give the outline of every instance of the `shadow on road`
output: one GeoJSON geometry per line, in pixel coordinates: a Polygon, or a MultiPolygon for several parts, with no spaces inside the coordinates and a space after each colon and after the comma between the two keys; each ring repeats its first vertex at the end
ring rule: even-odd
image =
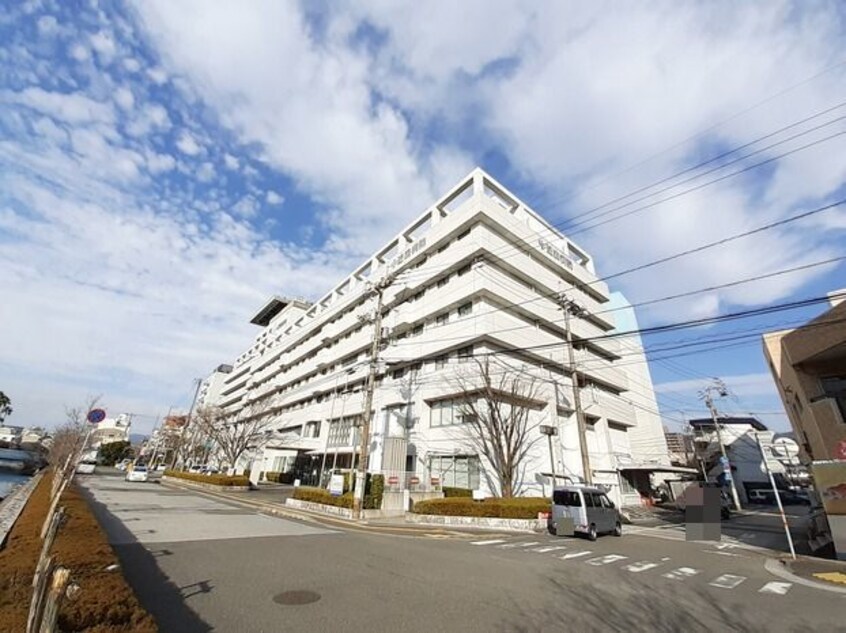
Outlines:
{"type": "MultiPolygon", "coordinates": [[[[513,619],[503,621],[499,630],[511,632],[518,631],[649,631],[653,633],[710,633],[714,631],[742,631],[746,633],[767,633],[773,629],[756,622],[732,607],[730,603],[718,600],[704,592],[698,593],[695,602],[672,590],[663,590],[658,594],[653,587],[628,583],[623,586],[603,587],[595,585],[591,587],[575,586],[560,578],[549,577],[547,582],[559,599],[544,608],[532,607],[529,611],[516,600],[512,601],[513,619]]],[[[789,629],[798,632],[813,631],[812,626],[789,629]]]]}
{"type": "Polygon", "coordinates": [[[209,593],[213,588],[208,580],[202,580],[187,587],[182,588],[170,581],[157,565],[156,558],[165,555],[170,555],[171,551],[163,549],[152,552],[146,549],[123,524],[105,505],[97,501],[86,487],[79,486],[99,523],[108,536],[110,543],[120,543],[112,546],[121,564],[126,580],[132,588],[142,606],[155,618],[160,630],[164,632],[195,633],[208,633],[213,629],[185,604],[185,599],[199,593],[209,593]],[[190,590],[187,594],[182,591],[186,589],[190,590]]]}

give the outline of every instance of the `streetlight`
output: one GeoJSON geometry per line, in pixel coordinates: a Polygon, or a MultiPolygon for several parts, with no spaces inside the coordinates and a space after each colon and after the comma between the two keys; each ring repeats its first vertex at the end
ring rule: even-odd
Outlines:
{"type": "Polygon", "coordinates": [[[555,465],[553,448],[552,437],[558,434],[558,431],[557,427],[550,425],[541,425],[540,430],[541,434],[546,435],[548,439],[548,443],[552,476],[552,485],[553,491],[557,480],[555,469],[555,465]]]}

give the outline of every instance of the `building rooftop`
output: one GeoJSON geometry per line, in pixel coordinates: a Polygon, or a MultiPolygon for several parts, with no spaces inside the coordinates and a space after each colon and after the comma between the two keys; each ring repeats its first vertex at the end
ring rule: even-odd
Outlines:
{"type": "MultiPolygon", "coordinates": [[[[766,426],[756,418],[750,417],[719,417],[718,420],[721,425],[749,425],[759,431],[764,431],[768,430],[766,426]]],[[[701,419],[693,419],[689,420],[689,424],[693,427],[702,429],[713,428],[714,424],[711,418],[703,418],[701,419]]]]}
{"type": "Polygon", "coordinates": [[[296,299],[274,295],[265,304],[251,320],[250,323],[262,326],[267,326],[272,320],[279,313],[290,304],[298,302],[309,306],[312,304],[301,299],[296,299]]]}

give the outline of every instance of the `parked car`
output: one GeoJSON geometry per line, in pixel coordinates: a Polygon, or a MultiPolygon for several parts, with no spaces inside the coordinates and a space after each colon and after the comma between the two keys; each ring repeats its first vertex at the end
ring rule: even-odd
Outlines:
{"type": "Polygon", "coordinates": [[[584,534],[592,541],[596,540],[598,534],[609,533],[622,536],[622,520],[618,510],[602,489],[582,486],[564,486],[553,489],[551,509],[548,519],[548,528],[550,532],[559,536],[584,534]]]}
{"type": "Polygon", "coordinates": [[[88,460],[83,460],[76,466],[76,473],[81,474],[93,474],[95,471],[96,461],[88,460]]]}
{"type": "MultiPolygon", "coordinates": [[[[766,489],[757,489],[749,492],[747,496],[750,503],[772,505],[776,504],[775,494],[772,490],[766,489]]],[[[797,492],[786,490],[779,490],[779,496],[783,505],[810,505],[810,500],[808,496],[797,492]]]]}
{"type": "Polygon", "coordinates": [[[125,477],[125,480],[129,482],[148,482],[148,470],[146,465],[140,465],[136,464],[129,468],[125,477]]]}

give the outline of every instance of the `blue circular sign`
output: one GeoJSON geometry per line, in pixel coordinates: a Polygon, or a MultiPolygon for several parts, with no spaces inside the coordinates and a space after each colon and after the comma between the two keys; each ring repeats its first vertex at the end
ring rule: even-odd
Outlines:
{"type": "Polygon", "coordinates": [[[102,422],[106,416],[106,412],[102,409],[93,409],[87,413],[87,420],[89,423],[96,424],[102,422]]]}

